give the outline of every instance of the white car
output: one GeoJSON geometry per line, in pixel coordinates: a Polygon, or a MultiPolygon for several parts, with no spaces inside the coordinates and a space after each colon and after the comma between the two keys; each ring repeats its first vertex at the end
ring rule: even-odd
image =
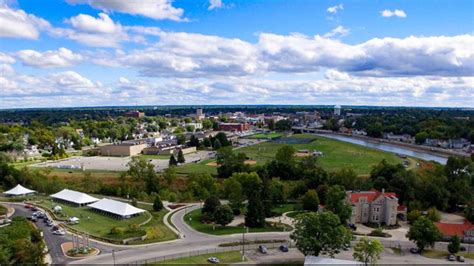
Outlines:
{"type": "Polygon", "coordinates": [[[219,263],[220,261],[218,258],[214,257],[209,257],[208,260],[208,262],[213,263],[219,263]]]}
{"type": "Polygon", "coordinates": [[[53,231],[53,234],[58,235],[65,235],[66,234],[65,230],[61,229],[55,231],[53,231]]]}

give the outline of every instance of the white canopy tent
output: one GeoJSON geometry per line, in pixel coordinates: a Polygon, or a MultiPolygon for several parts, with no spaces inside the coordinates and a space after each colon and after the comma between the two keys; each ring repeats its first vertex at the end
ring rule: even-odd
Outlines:
{"type": "Polygon", "coordinates": [[[10,196],[22,196],[30,194],[37,192],[36,191],[28,189],[19,184],[13,188],[9,190],[4,192],[5,195],[10,196]]]}
{"type": "Polygon", "coordinates": [[[63,190],[57,193],[50,195],[51,198],[60,200],[79,205],[83,205],[95,202],[100,200],[96,198],[89,195],[85,193],[80,192],[67,189],[63,189],[63,190]]]}
{"type": "Polygon", "coordinates": [[[145,210],[137,208],[129,204],[119,201],[104,198],[99,201],[89,205],[88,206],[94,209],[114,215],[123,218],[128,218],[135,215],[145,212],[145,210]]]}

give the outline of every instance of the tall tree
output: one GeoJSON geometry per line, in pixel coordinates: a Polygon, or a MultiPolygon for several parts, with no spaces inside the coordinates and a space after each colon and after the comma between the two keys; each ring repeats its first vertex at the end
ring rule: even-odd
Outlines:
{"type": "Polygon", "coordinates": [[[456,235],[454,235],[451,239],[449,244],[448,245],[448,250],[451,254],[455,254],[459,252],[460,251],[461,243],[460,238],[456,235]]]}
{"type": "Polygon", "coordinates": [[[221,205],[216,208],[214,215],[214,219],[216,223],[222,225],[222,226],[226,226],[227,224],[231,223],[234,218],[234,215],[232,209],[228,206],[230,205],[221,205]]]}
{"type": "Polygon", "coordinates": [[[172,166],[177,166],[178,163],[174,155],[172,153],[169,160],[169,164],[170,168],[172,166]]]}
{"type": "Polygon", "coordinates": [[[301,200],[303,207],[304,210],[311,211],[318,211],[319,205],[319,198],[317,192],[314,190],[308,190],[303,196],[301,200]]]}
{"type": "Polygon", "coordinates": [[[335,185],[329,188],[328,192],[326,196],[326,204],[325,209],[332,212],[338,216],[341,222],[341,223],[345,224],[350,218],[352,213],[352,209],[345,199],[346,193],[343,187],[335,185]]]}
{"type": "Polygon", "coordinates": [[[128,164],[129,168],[128,173],[133,179],[137,181],[140,180],[144,180],[146,185],[146,190],[148,193],[155,192],[159,192],[159,181],[158,176],[154,168],[155,166],[148,161],[141,157],[133,157],[131,161],[128,164]]]}
{"type": "Polygon", "coordinates": [[[442,236],[437,227],[433,223],[433,222],[424,216],[420,216],[412,225],[409,230],[406,236],[412,241],[414,241],[418,248],[421,253],[426,247],[430,246],[434,246],[435,242],[441,238],[442,236]]]}
{"type": "Polygon", "coordinates": [[[177,158],[178,163],[185,163],[185,158],[182,150],[180,149],[178,153],[177,158]]]}
{"type": "Polygon", "coordinates": [[[319,213],[309,212],[298,215],[295,219],[295,229],[289,237],[296,242],[296,248],[306,256],[310,255],[317,256],[321,254],[328,255],[332,257],[339,252],[344,246],[349,244],[352,237],[351,233],[345,226],[341,224],[338,216],[330,212],[319,213]]]}

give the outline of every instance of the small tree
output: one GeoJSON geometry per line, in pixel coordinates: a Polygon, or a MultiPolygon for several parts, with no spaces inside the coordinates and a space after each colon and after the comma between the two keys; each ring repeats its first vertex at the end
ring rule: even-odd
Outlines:
{"type": "Polygon", "coordinates": [[[319,203],[319,198],[317,192],[314,190],[308,190],[303,196],[301,200],[302,204],[304,210],[313,211],[318,211],[319,203]]]}
{"type": "Polygon", "coordinates": [[[135,207],[137,207],[138,203],[136,198],[133,198],[131,202],[131,205],[135,207]]]}
{"type": "Polygon", "coordinates": [[[221,204],[219,200],[216,196],[211,196],[205,200],[204,205],[201,212],[203,213],[201,214],[206,214],[212,217],[214,214],[218,206],[222,205],[221,204]]]}
{"type": "Polygon", "coordinates": [[[213,144],[213,149],[216,150],[220,149],[222,146],[221,141],[220,143],[219,139],[216,139],[213,144]]]}
{"type": "Polygon", "coordinates": [[[414,210],[410,211],[407,215],[407,219],[410,224],[412,224],[421,216],[421,212],[418,210],[414,210]]]}
{"type": "Polygon", "coordinates": [[[157,195],[154,200],[153,206],[153,210],[155,211],[159,211],[163,209],[163,204],[160,197],[157,195]]]}
{"type": "Polygon", "coordinates": [[[178,163],[176,159],[173,154],[170,156],[169,163],[170,168],[172,166],[176,166],[178,163]]]}
{"type": "Polygon", "coordinates": [[[425,217],[421,216],[413,223],[408,232],[406,236],[412,241],[414,241],[418,248],[421,253],[425,248],[429,246],[433,246],[436,241],[442,237],[438,229],[433,223],[432,221],[425,217]]]}
{"type": "Polygon", "coordinates": [[[221,205],[216,208],[214,215],[214,220],[216,223],[221,225],[224,226],[230,223],[234,219],[234,215],[232,210],[229,205],[221,205]]]}
{"type": "Polygon", "coordinates": [[[436,222],[440,221],[441,217],[441,216],[438,210],[434,207],[433,207],[429,209],[427,213],[427,218],[431,220],[432,222],[436,222]]]}
{"type": "Polygon", "coordinates": [[[460,238],[456,235],[454,235],[451,239],[450,244],[448,246],[448,250],[451,254],[455,254],[459,252],[460,250],[460,238]]]}
{"type": "Polygon", "coordinates": [[[472,223],[474,223],[474,200],[473,200],[469,202],[464,210],[465,218],[472,223]]]}
{"type": "Polygon", "coordinates": [[[359,240],[359,241],[354,247],[354,251],[353,255],[354,259],[356,259],[361,262],[365,265],[375,265],[378,259],[380,259],[380,254],[383,252],[384,248],[380,241],[375,239],[368,239],[364,237],[359,240]]]}
{"type": "Polygon", "coordinates": [[[183,153],[182,150],[179,150],[177,157],[178,164],[179,163],[185,163],[185,158],[183,153]]]}

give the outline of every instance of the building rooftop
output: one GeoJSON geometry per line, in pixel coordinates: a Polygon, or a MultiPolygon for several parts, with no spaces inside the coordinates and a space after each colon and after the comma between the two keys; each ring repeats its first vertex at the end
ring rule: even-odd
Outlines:
{"type": "Polygon", "coordinates": [[[447,223],[436,222],[435,224],[441,233],[446,236],[452,236],[456,235],[461,237],[463,236],[465,231],[472,230],[474,230],[474,225],[469,222],[469,221],[465,220],[463,224],[447,223]]]}
{"type": "Polygon", "coordinates": [[[354,204],[358,202],[360,198],[367,198],[367,202],[371,202],[378,198],[383,193],[384,196],[392,199],[396,199],[397,197],[396,193],[392,192],[383,192],[373,189],[369,191],[353,192],[349,192],[350,194],[350,202],[354,204]]]}

